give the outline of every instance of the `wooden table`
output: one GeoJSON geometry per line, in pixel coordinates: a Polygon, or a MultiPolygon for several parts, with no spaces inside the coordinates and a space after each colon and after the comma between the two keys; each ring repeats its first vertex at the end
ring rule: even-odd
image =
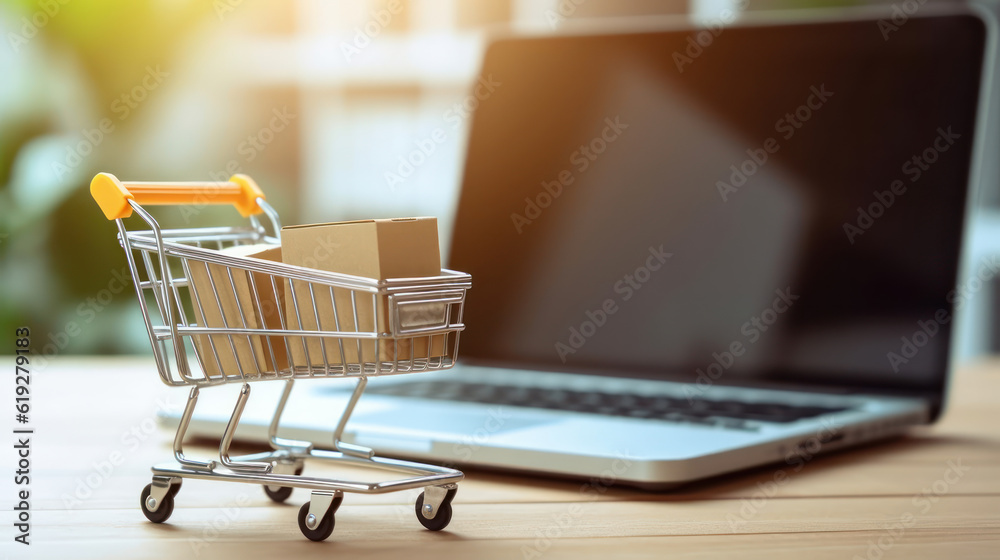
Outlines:
{"type": "MultiPolygon", "coordinates": [[[[36,373],[33,383],[32,524],[30,548],[12,542],[13,531],[5,515],[2,556],[6,558],[506,558],[734,557],[776,559],[1000,558],[1000,362],[985,362],[960,369],[955,379],[949,408],[942,423],[906,438],[813,459],[798,472],[786,465],[767,467],[666,493],[653,494],[611,487],[602,492],[585,491],[582,483],[475,471],[468,472],[454,503],[454,520],[445,532],[424,531],[414,517],[415,491],[375,496],[347,495],[331,539],[321,544],[304,540],[294,520],[299,505],[307,500],[308,492],[297,489],[287,505],[273,505],[256,486],[187,480],[177,498],[174,514],[166,525],[148,524],[138,507],[139,491],[150,479],[149,466],[169,458],[171,435],[155,427],[156,408],[181,405],[187,390],[166,388],[157,381],[150,358],[64,358],[36,373]],[[779,468],[788,476],[782,485],[772,483],[779,468]]],[[[2,508],[11,511],[13,458],[10,445],[5,443],[2,508]]],[[[208,446],[190,448],[190,455],[206,455],[214,451],[208,446]]],[[[309,472],[335,474],[333,469],[310,465],[309,472]]]]}

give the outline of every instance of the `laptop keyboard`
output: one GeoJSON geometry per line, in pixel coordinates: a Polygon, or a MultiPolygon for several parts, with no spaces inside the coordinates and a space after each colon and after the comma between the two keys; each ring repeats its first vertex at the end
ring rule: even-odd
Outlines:
{"type": "Polygon", "coordinates": [[[718,426],[736,429],[755,429],[754,422],[764,422],[784,424],[821,415],[843,411],[846,407],[799,406],[778,403],[699,399],[620,393],[592,392],[481,383],[432,381],[428,382],[408,382],[370,387],[365,393],[417,398],[527,407],[626,417],[718,426]]]}

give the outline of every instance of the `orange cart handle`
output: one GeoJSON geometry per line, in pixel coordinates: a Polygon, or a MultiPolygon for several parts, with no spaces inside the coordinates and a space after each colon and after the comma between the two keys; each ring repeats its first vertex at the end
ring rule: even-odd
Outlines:
{"type": "Polygon", "coordinates": [[[109,221],[131,216],[133,210],[127,200],[132,200],[141,205],[207,205],[232,204],[245,217],[263,212],[257,203],[258,198],[265,198],[263,192],[249,176],[238,174],[231,177],[228,182],[183,182],[177,183],[155,182],[121,182],[111,173],[99,173],[92,179],[90,190],[93,197],[109,221]]]}

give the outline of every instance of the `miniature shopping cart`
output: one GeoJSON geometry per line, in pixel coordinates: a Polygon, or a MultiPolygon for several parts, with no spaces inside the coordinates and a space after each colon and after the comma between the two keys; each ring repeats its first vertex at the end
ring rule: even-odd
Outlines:
{"type": "Polygon", "coordinates": [[[238,174],[225,183],[124,183],[104,172],[93,179],[90,191],[107,218],[116,222],[161,380],[167,385],[192,387],[172,445],[176,462],[152,467],[152,483],[141,492],[141,509],[150,522],[161,523],[170,518],[183,478],[259,484],[274,502],[284,502],[295,488],[311,489],[311,499],[299,509],[298,524],[305,537],[320,542],[333,532],[335,515],[345,492],[381,493],[424,488],[416,502],[416,519],[430,531],[446,528],[452,516],[451,504],[464,473],[453,469],[375,456],[371,449],[341,441],[344,429],[369,377],[440,370],[452,367],[457,354],[466,291],[471,287],[471,276],[445,269],[435,277],[376,280],[228,254],[226,249],[240,245],[280,245],[279,217],[251,178],[238,174]],[[356,378],[356,386],[333,432],[332,450],[317,449],[309,442],[279,438],[279,421],[296,379],[356,378]],[[198,460],[184,455],[182,443],[202,388],[231,383],[242,384],[236,405],[221,438],[218,460],[198,460]],[[281,381],[285,384],[269,427],[270,451],[232,458],[228,452],[254,382],[281,381]],[[184,205],[191,211],[208,204],[232,204],[250,223],[244,227],[162,229],[144,205],[184,205]],[[371,483],[302,476],[305,459],[318,459],[401,472],[404,478],[371,483]],[[318,316],[318,306],[332,304],[334,291],[347,296],[355,321],[338,321],[332,330],[304,330],[300,317],[304,309],[318,316]],[[225,317],[223,326],[198,324],[196,318],[203,317],[207,302],[235,304],[236,315],[225,317]],[[279,324],[263,321],[262,293],[294,304],[276,307],[279,324]],[[249,344],[261,349],[249,364],[227,359],[249,344]],[[377,351],[379,344],[391,342],[394,348],[409,347],[411,353],[387,359],[377,351]],[[214,293],[207,295],[194,288],[191,275],[206,272],[214,293]],[[292,344],[308,356],[302,363],[282,363],[275,354],[292,355],[292,344]],[[357,352],[328,356],[326,346],[331,344],[356,346],[357,352]],[[370,310],[377,319],[372,329],[356,321],[360,309],[370,310]],[[135,213],[149,228],[128,232],[125,219],[135,213]],[[446,352],[431,353],[431,338],[444,341],[446,352]],[[318,337],[323,354],[309,356],[310,347],[318,337]]]}

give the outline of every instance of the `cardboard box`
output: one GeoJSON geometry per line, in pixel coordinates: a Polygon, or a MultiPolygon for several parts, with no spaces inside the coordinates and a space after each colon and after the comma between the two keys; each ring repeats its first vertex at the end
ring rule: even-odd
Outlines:
{"type": "MultiPolygon", "coordinates": [[[[246,328],[281,329],[280,309],[284,306],[284,284],[280,278],[276,278],[277,294],[272,286],[270,275],[254,272],[252,284],[249,271],[212,264],[196,261],[188,261],[191,289],[196,300],[192,299],[197,325],[213,328],[243,328],[245,316],[246,328]],[[233,271],[231,283],[228,270],[233,271]],[[257,298],[252,294],[255,287],[257,298]]],[[[232,336],[232,345],[228,335],[201,335],[192,337],[202,359],[202,365],[207,374],[212,375],[240,373],[240,366],[245,374],[255,374],[265,371],[274,371],[287,368],[289,363],[284,339],[280,336],[232,336]],[[219,357],[216,362],[210,338],[219,357]]],[[[281,262],[281,249],[272,245],[244,245],[220,250],[223,254],[281,262]]]]}
{"type": "MultiPolygon", "coordinates": [[[[283,259],[285,263],[380,280],[400,278],[440,276],[441,270],[436,218],[401,218],[342,222],[284,227],[282,231],[283,259]]],[[[298,299],[298,314],[303,330],[338,330],[342,332],[391,332],[386,297],[375,297],[374,306],[371,294],[357,293],[356,306],[352,305],[351,290],[339,288],[330,289],[324,286],[314,286],[313,292],[318,315],[314,312],[308,282],[294,281],[295,299],[290,292],[285,294],[286,317],[296,317],[295,300],[298,299]],[[355,325],[355,306],[358,320],[355,325]]],[[[331,365],[373,362],[376,358],[376,340],[362,340],[360,345],[351,339],[304,337],[309,360],[303,347],[303,340],[291,337],[291,359],[293,365],[323,365],[323,348],[331,365]]],[[[407,360],[415,358],[444,356],[446,351],[445,335],[398,340],[379,340],[377,348],[377,361],[407,360]]],[[[293,318],[287,328],[298,328],[293,318]]]]}

